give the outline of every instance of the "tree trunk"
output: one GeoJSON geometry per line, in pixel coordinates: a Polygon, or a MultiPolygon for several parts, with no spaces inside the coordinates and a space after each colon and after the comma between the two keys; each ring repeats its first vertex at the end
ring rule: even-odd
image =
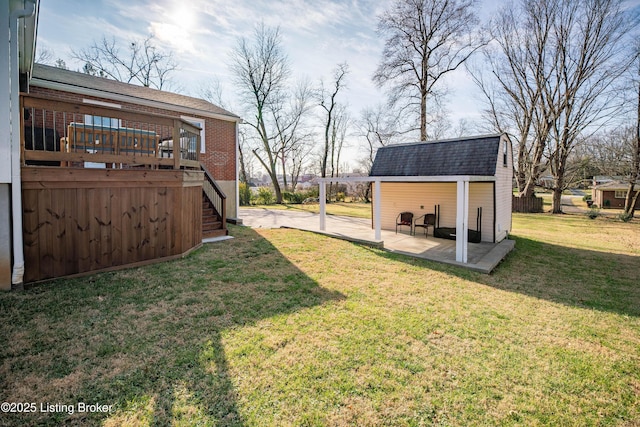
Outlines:
{"type": "Polygon", "coordinates": [[[624,213],[630,215],[633,219],[635,211],[635,206],[638,198],[640,194],[640,189],[635,191],[635,183],[630,181],[628,184],[628,188],[626,196],[625,201],[624,213]]]}
{"type": "Polygon", "coordinates": [[[426,123],[427,105],[426,106],[427,100],[427,95],[426,91],[421,91],[420,119],[420,141],[427,141],[426,123]]]}
{"type": "Polygon", "coordinates": [[[552,213],[557,214],[563,214],[561,201],[563,189],[557,187],[553,189],[552,206],[552,213]]]}
{"type": "Polygon", "coordinates": [[[240,173],[240,182],[242,182],[248,184],[248,179],[245,166],[244,157],[241,146],[242,145],[238,144],[239,159],[240,173]]]}

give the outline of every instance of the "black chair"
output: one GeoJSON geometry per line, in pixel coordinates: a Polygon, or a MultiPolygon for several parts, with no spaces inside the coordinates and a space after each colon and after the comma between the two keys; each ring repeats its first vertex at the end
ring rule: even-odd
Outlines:
{"type": "Polygon", "coordinates": [[[428,228],[430,227],[434,228],[436,223],[436,214],[425,214],[415,219],[413,226],[414,233],[415,235],[416,228],[421,227],[425,229],[425,237],[428,237],[428,228]]]}
{"type": "Polygon", "coordinates": [[[413,217],[413,213],[409,212],[402,212],[397,216],[396,223],[396,235],[398,231],[398,226],[409,226],[411,235],[412,233],[413,217]]]}

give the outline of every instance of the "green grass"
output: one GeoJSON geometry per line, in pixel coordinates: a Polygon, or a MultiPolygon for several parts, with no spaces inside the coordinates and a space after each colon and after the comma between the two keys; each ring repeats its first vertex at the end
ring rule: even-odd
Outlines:
{"type": "Polygon", "coordinates": [[[81,402],[114,405],[110,414],[0,414],[0,425],[310,425],[576,425],[637,425],[640,421],[640,288],[638,284],[640,229],[637,220],[627,224],[601,218],[542,215],[514,215],[515,251],[489,276],[294,230],[259,230],[231,226],[234,240],[206,246],[182,260],[72,280],[62,280],[0,295],[0,391],[3,401],[74,404],[81,402]]]}
{"type": "MultiPolygon", "coordinates": [[[[369,203],[343,202],[326,203],[326,211],[328,215],[335,215],[362,218],[371,218],[372,205],[369,203]]],[[[306,212],[319,213],[320,207],[316,202],[315,204],[284,204],[262,205],[243,206],[242,208],[255,209],[260,209],[265,208],[270,209],[283,210],[302,211],[306,212]]]]}

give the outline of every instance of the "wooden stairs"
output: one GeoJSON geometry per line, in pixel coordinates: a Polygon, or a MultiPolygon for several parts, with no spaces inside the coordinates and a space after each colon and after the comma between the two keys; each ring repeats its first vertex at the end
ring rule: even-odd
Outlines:
{"type": "Polygon", "coordinates": [[[228,230],[223,225],[221,216],[219,215],[214,207],[203,192],[202,203],[202,208],[203,212],[202,217],[202,239],[228,235],[228,230]]]}
{"type": "Polygon", "coordinates": [[[219,237],[228,235],[228,231],[226,225],[226,196],[215,181],[207,169],[201,164],[201,169],[204,173],[204,177],[202,197],[202,239],[219,237]]]}

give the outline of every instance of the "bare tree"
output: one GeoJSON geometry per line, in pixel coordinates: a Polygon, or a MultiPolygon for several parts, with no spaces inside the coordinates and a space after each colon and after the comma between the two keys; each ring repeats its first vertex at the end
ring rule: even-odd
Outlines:
{"type": "Polygon", "coordinates": [[[516,179],[522,197],[533,196],[535,185],[542,172],[549,170],[554,178],[553,213],[561,213],[561,195],[572,180],[567,179],[570,156],[577,144],[584,140],[618,112],[622,106],[615,84],[630,62],[621,53],[625,34],[632,25],[621,5],[623,0],[546,0],[532,1],[522,0],[518,9],[505,9],[491,25],[495,49],[486,51],[486,58],[491,67],[494,84],[475,72],[473,76],[488,100],[489,115],[497,130],[510,132],[518,144],[516,179]]]}
{"type": "Polygon", "coordinates": [[[245,122],[256,132],[260,147],[253,149],[253,153],[268,173],[274,188],[277,203],[282,203],[282,194],[277,175],[277,165],[279,148],[269,121],[271,107],[279,102],[284,93],[286,82],[290,74],[290,68],[288,59],[281,46],[281,40],[279,28],[269,29],[262,24],[256,28],[253,41],[249,41],[244,37],[239,39],[232,53],[230,66],[244,102],[248,109],[248,115],[245,122]]]}
{"type": "MultiPolygon", "coordinates": [[[[349,71],[347,63],[343,63],[337,65],[333,72],[332,81],[329,86],[329,88],[325,88],[324,80],[320,82],[320,87],[317,93],[318,104],[321,108],[323,113],[322,120],[324,138],[320,158],[320,174],[323,178],[328,176],[333,177],[338,175],[340,155],[343,146],[348,118],[346,108],[338,100],[338,96],[340,92],[345,86],[345,80],[349,71]]],[[[330,183],[329,190],[329,199],[333,192],[333,183],[330,183]]]]}
{"type": "Polygon", "coordinates": [[[469,69],[474,80],[488,101],[485,113],[492,131],[509,133],[517,145],[516,180],[521,198],[533,196],[536,182],[546,166],[542,163],[544,150],[550,129],[546,121],[546,116],[540,112],[542,93],[545,81],[551,77],[554,59],[548,53],[556,5],[551,1],[534,2],[522,0],[519,7],[504,7],[488,26],[493,41],[484,52],[484,58],[491,71],[491,77],[485,78],[481,68],[469,69]]]}
{"type": "Polygon", "coordinates": [[[427,125],[430,113],[427,109],[429,97],[438,98],[438,91],[443,89],[441,80],[446,75],[456,69],[485,43],[474,34],[479,21],[475,13],[476,0],[395,0],[391,7],[379,17],[378,30],[386,39],[381,61],[373,77],[374,82],[381,87],[390,84],[390,102],[395,105],[401,105],[404,110],[419,112],[419,128],[421,141],[427,139],[427,125]]]}
{"type": "Polygon", "coordinates": [[[624,214],[634,218],[636,202],[640,196],[640,188],[636,188],[640,180],[640,42],[636,43],[635,60],[635,68],[637,68],[637,74],[632,81],[633,83],[632,87],[637,91],[637,104],[636,115],[635,138],[633,136],[629,138],[630,142],[630,148],[629,152],[631,161],[630,160],[631,167],[628,176],[628,187],[625,201],[624,214]]]}
{"type": "Polygon", "coordinates": [[[359,120],[357,123],[360,134],[366,142],[366,146],[364,147],[365,155],[361,162],[367,174],[370,173],[373,162],[378,149],[394,142],[398,141],[403,133],[400,130],[400,118],[398,113],[382,104],[378,104],[375,106],[366,108],[361,111],[359,120]]]}
{"type": "Polygon", "coordinates": [[[550,137],[547,146],[548,163],[554,179],[552,213],[562,213],[561,200],[562,193],[567,187],[567,161],[576,143],[608,120],[622,111],[624,104],[619,100],[620,92],[615,85],[631,63],[623,54],[625,46],[623,42],[631,23],[623,9],[621,0],[585,0],[579,1],[561,0],[553,27],[553,48],[551,52],[556,61],[552,77],[546,81],[542,95],[546,123],[551,123],[550,137]]]}
{"type": "Polygon", "coordinates": [[[288,84],[290,73],[289,61],[281,45],[281,36],[278,28],[267,28],[262,24],[256,28],[252,42],[241,37],[231,54],[230,65],[243,102],[247,110],[245,122],[252,131],[251,138],[257,142],[257,146],[252,149],[254,155],[267,172],[273,185],[277,203],[282,203],[282,190],[278,178],[278,167],[284,167],[283,176],[286,176],[286,159],[293,146],[306,140],[301,133],[302,118],[308,110],[309,89],[303,84],[298,86],[298,91],[290,91],[288,84]]]}
{"type": "Polygon", "coordinates": [[[46,64],[50,64],[53,62],[54,54],[53,50],[46,48],[40,48],[39,47],[38,52],[35,63],[46,64]]]}
{"type": "Polygon", "coordinates": [[[345,86],[345,79],[348,72],[348,65],[345,63],[338,65],[333,71],[333,80],[329,88],[325,88],[324,82],[320,81],[320,88],[317,93],[318,103],[323,111],[324,144],[322,148],[320,169],[321,177],[327,177],[328,170],[334,168],[334,163],[330,156],[335,153],[336,135],[335,130],[337,118],[337,111],[340,105],[337,98],[339,93],[345,86]]]}
{"type": "Polygon", "coordinates": [[[109,39],[104,37],[99,41],[94,41],[92,45],[78,51],[72,51],[72,57],[85,63],[84,69],[86,73],[97,75],[128,83],[133,83],[158,89],[166,89],[170,81],[170,74],[179,67],[173,59],[172,53],[161,51],[153,42],[153,35],[150,35],[143,40],[133,40],[123,49],[116,43],[115,38],[109,39]]]}
{"type": "Polygon", "coordinates": [[[309,110],[312,91],[308,80],[302,80],[297,85],[294,90],[286,100],[282,99],[271,107],[271,112],[276,131],[277,155],[281,162],[284,190],[288,189],[287,174],[288,163],[292,165],[292,178],[296,183],[292,183],[291,188],[294,192],[301,166],[305,159],[304,154],[308,154],[305,142],[310,139],[311,133],[305,127],[303,121],[309,110]]]}

